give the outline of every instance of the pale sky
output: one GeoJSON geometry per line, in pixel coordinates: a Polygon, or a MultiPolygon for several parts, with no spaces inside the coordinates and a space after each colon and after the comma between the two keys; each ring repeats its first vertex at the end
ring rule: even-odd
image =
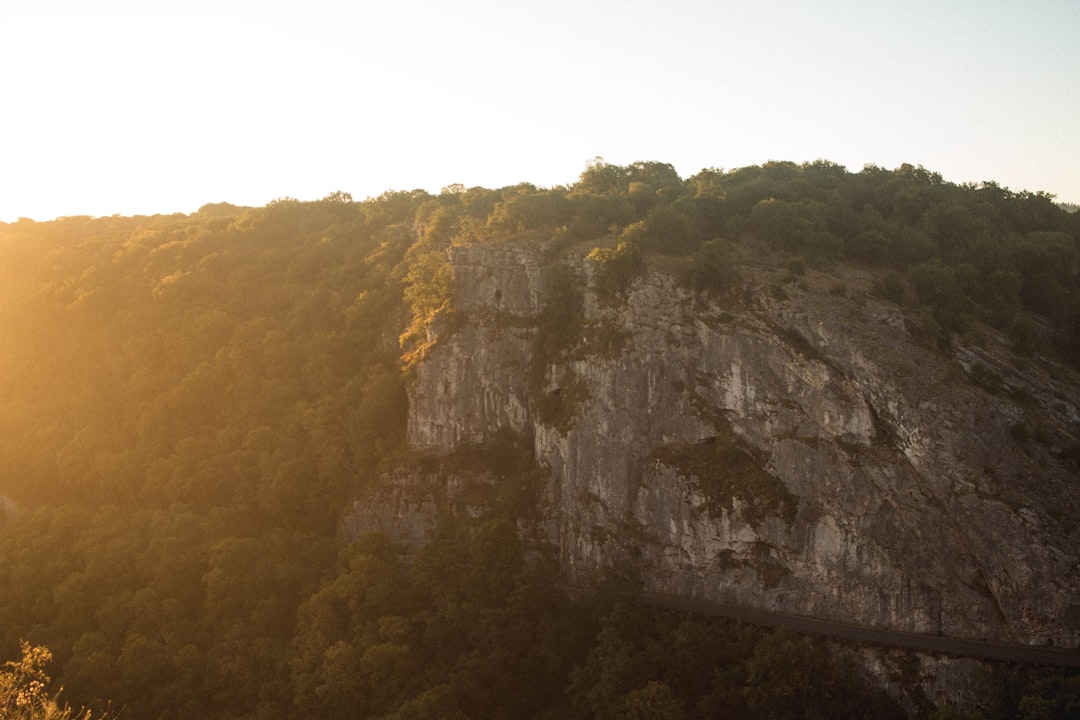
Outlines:
{"type": "Polygon", "coordinates": [[[927,167],[954,182],[994,181],[1013,190],[1047,191],[1068,202],[1080,202],[1080,4],[1074,0],[916,0],[904,3],[864,0],[783,1],[673,0],[432,0],[248,2],[236,0],[0,0],[0,221],[75,215],[188,213],[211,201],[260,206],[280,196],[311,200],[341,189],[360,199],[391,190],[425,189],[434,193],[453,182],[495,188],[524,181],[544,187],[572,183],[595,155],[619,165],[649,159],[673,164],[684,178],[708,166],[729,169],[775,160],[839,162],[855,173],[869,162],[891,169],[905,162],[927,167]]]}

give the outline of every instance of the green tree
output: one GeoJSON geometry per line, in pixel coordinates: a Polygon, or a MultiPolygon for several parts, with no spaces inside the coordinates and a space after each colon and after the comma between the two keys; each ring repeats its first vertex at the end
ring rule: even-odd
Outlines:
{"type": "Polygon", "coordinates": [[[571,216],[572,206],[561,189],[539,190],[530,186],[530,190],[514,194],[505,199],[494,207],[487,220],[487,229],[493,233],[508,234],[520,233],[531,230],[556,229],[566,224],[571,216]]]}
{"type": "Polygon", "coordinates": [[[706,242],[693,254],[691,267],[686,275],[685,281],[692,289],[718,295],[725,293],[732,294],[737,288],[739,281],[739,274],[734,261],[732,249],[728,243],[719,239],[706,242]]]}
{"type": "Polygon", "coordinates": [[[694,228],[694,223],[689,214],[693,206],[674,203],[664,203],[656,206],[648,212],[646,219],[646,246],[658,252],[682,255],[688,254],[694,250],[698,241],[694,228]]]}
{"type": "Polygon", "coordinates": [[[943,349],[947,347],[949,338],[955,333],[961,332],[967,328],[975,308],[971,298],[977,281],[977,273],[970,265],[951,267],[934,262],[919,264],[908,269],[907,279],[920,304],[926,307],[937,326],[932,333],[943,349]]]}
{"type": "Polygon", "coordinates": [[[608,163],[601,157],[597,156],[588,162],[578,181],[573,188],[574,195],[614,195],[627,193],[630,177],[626,168],[608,163]]]}
{"type": "Polygon", "coordinates": [[[684,189],[683,182],[673,167],[668,163],[638,161],[626,167],[627,189],[631,200],[639,214],[645,214],[659,204],[669,204],[683,194],[684,189]]]}
{"type": "Polygon", "coordinates": [[[404,291],[404,299],[411,309],[412,321],[407,331],[401,335],[400,342],[409,363],[419,359],[432,342],[427,336],[428,327],[437,314],[447,312],[452,308],[454,284],[453,270],[444,251],[432,251],[421,255],[412,263],[406,277],[406,287],[404,291]]]}
{"type": "Polygon", "coordinates": [[[1068,234],[1053,232],[1035,232],[1027,235],[1012,246],[1010,254],[1010,268],[1021,276],[1020,296],[1027,308],[1051,318],[1059,317],[1062,310],[1067,307],[1068,287],[1071,279],[1075,277],[1080,256],[1076,242],[1068,234]]]}
{"type": "Polygon", "coordinates": [[[644,271],[645,265],[638,247],[633,241],[621,240],[614,248],[609,247],[595,248],[587,255],[587,259],[594,263],[596,287],[602,297],[612,300],[624,298],[632,281],[644,271]]]}

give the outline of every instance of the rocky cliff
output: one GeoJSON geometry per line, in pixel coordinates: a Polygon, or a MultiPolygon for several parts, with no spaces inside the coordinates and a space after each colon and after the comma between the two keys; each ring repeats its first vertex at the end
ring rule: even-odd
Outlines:
{"type": "MultiPolygon", "coordinates": [[[[455,320],[432,323],[434,344],[416,368],[410,392],[409,439],[413,448],[441,453],[509,431],[531,440],[536,460],[545,471],[540,532],[554,546],[569,581],[588,584],[603,569],[629,564],[638,571],[647,589],[861,624],[957,636],[1075,647],[1080,643],[1080,487],[1075,455],[1080,427],[1080,381],[1074,372],[1037,357],[1018,362],[989,332],[944,354],[917,341],[918,328],[898,306],[875,300],[857,273],[812,274],[798,282],[785,282],[779,272],[745,272],[740,290],[716,299],[684,289],[673,272],[653,264],[618,293],[599,283],[600,266],[580,253],[525,240],[454,247],[448,250],[456,283],[455,320]]],[[[400,540],[429,538],[446,481],[437,472],[422,479],[394,477],[384,490],[357,503],[350,525],[388,530],[400,540]]]]}

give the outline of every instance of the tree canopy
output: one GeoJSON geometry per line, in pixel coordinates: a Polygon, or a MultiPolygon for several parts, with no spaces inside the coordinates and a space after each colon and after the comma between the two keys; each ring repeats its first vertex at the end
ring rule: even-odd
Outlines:
{"type": "MultiPolygon", "coordinates": [[[[945,352],[950,337],[982,322],[1012,336],[1018,349],[1080,359],[1080,215],[1060,209],[1046,194],[1010,191],[993,183],[954,185],[921,167],[847,169],[830,163],[773,163],[734,170],[706,169],[684,180],[665,162],[612,165],[598,158],[568,188],[447,186],[440,194],[394,190],[359,202],[341,191],[311,203],[284,198],[257,209],[213,203],[190,215],[61,219],[0,224],[0,653],[41,668],[39,648],[53,656],[52,675],[76,707],[120,707],[128,717],[458,717],[713,717],[720,713],[786,717],[843,712],[895,715],[896,709],[816,645],[794,637],[641,609],[609,599],[571,600],[555,584],[556,571],[515,533],[522,503],[468,521],[447,519],[435,543],[405,565],[384,537],[345,543],[338,526],[345,507],[405,455],[407,363],[423,354],[427,323],[456,313],[446,248],[514,236],[543,238],[558,247],[584,247],[606,302],[619,303],[648,263],[669,255],[689,269],[683,281],[695,292],[735,298],[742,268],[857,265],[875,277],[880,293],[920,316],[945,352]]],[[[1002,718],[1026,701],[1029,714],[1076,696],[1075,678],[1032,679],[1015,698],[1001,699],[1002,718]]],[[[562,353],[581,299],[565,287],[567,302],[543,315],[551,330],[534,348],[547,358],[562,353]]],[[[507,465],[517,478],[529,463],[507,465]]]]}

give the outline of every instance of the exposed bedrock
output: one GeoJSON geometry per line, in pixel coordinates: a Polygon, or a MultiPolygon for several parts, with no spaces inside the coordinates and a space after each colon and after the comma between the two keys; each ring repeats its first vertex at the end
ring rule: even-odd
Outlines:
{"type": "MultiPolygon", "coordinates": [[[[551,473],[543,501],[541,532],[555,548],[568,579],[587,584],[602,570],[628,563],[639,571],[647,589],[861,624],[958,636],[1075,647],[1080,641],[1080,547],[1077,469],[1057,448],[1076,441],[1078,378],[1067,370],[1034,362],[1020,375],[994,349],[957,349],[951,359],[915,343],[896,307],[867,297],[861,302],[796,286],[771,294],[765,277],[750,278],[738,301],[705,299],[681,287],[670,273],[648,271],[631,282],[624,298],[598,292],[593,262],[572,254],[553,257],[541,243],[504,242],[452,248],[458,321],[431,327],[438,340],[418,366],[410,392],[409,440],[416,449],[446,453],[465,442],[483,442],[506,428],[533,441],[536,459],[551,473]],[[559,267],[576,282],[580,326],[559,353],[537,354],[543,314],[565,298],[551,295],[551,277],[559,267]],[[968,380],[975,362],[996,369],[1013,392],[990,393],[968,380]],[[1038,443],[1016,427],[1043,427],[1038,443]]],[[[434,511],[438,495],[391,500],[395,493],[417,492],[391,480],[380,498],[358,502],[353,524],[372,528],[374,515],[407,506],[403,521],[432,532],[419,518],[434,511]]]]}

